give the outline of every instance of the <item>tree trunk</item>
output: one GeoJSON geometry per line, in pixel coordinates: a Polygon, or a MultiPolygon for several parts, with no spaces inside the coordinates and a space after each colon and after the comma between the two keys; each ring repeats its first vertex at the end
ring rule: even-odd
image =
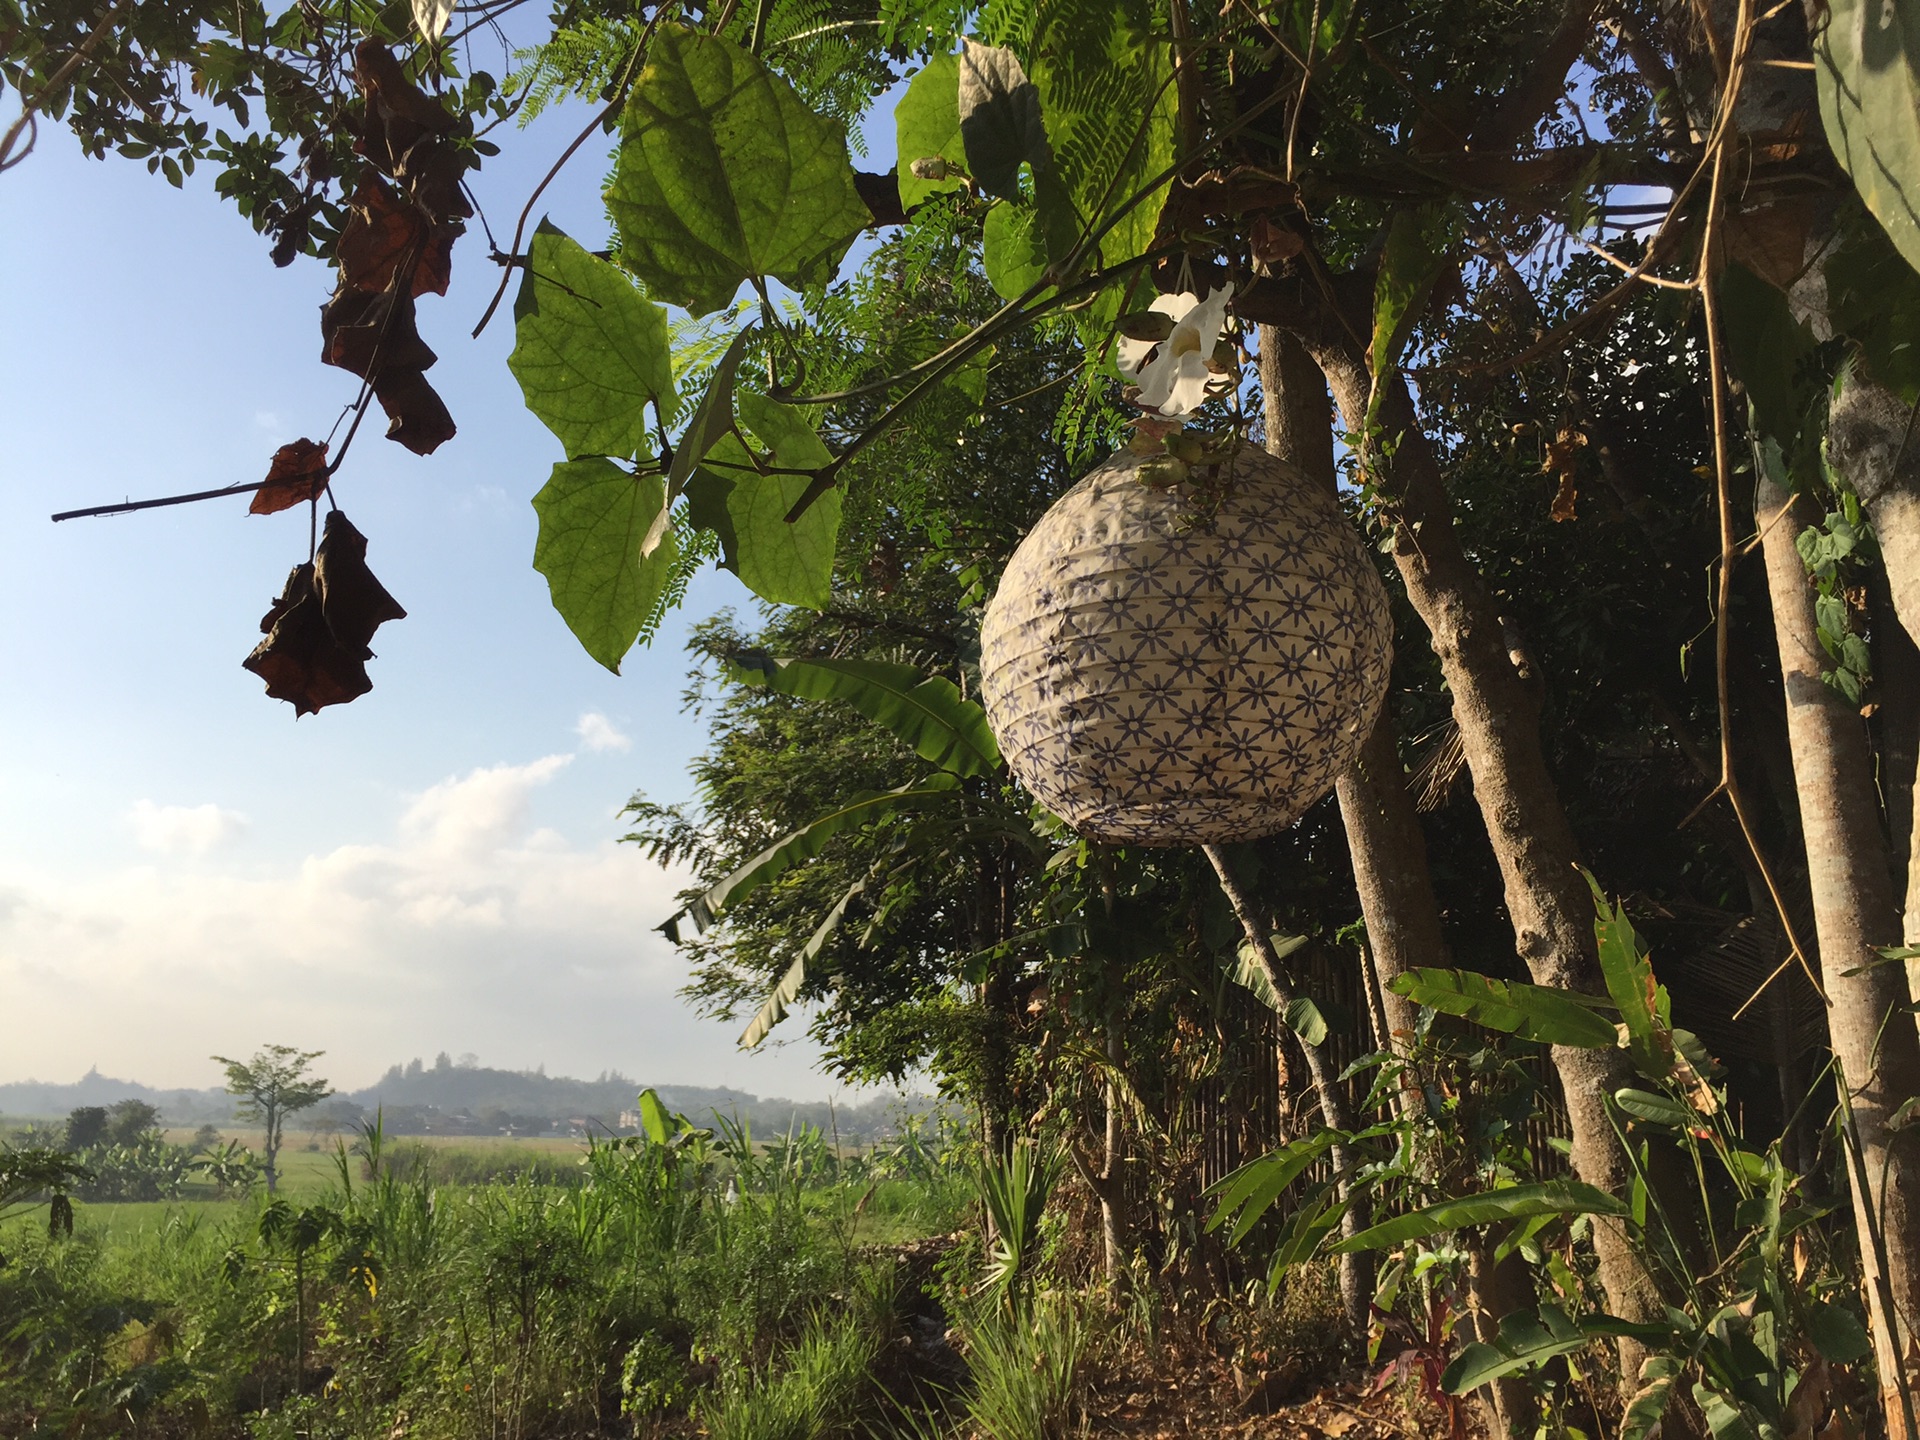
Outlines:
{"type": "MultiPolygon", "coordinates": [[[[1459,542],[1436,457],[1421,430],[1406,385],[1398,378],[1387,383],[1379,418],[1386,433],[1400,437],[1390,471],[1378,477],[1394,526],[1393,555],[1410,600],[1426,624],[1450,694],[1479,808],[1500,870],[1517,949],[1535,984],[1603,996],[1606,992],[1598,967],[1591,897],[1579,869],[1577,844],[1553,783],[1539,735],[1537,701],[1513,665],[1498,608],[1459,542]]],[[[1572,1165],[1581,1180],[1620,1196],[1628,1192],[1633,1172],[1607,1109],[1607,1097],[1632,1079],[1624,1051],[1555,1047],[1552,1053],[1569,1115],[1572,1165]]],[[[1300,338],[1324,373],[1349,430],[1363,429],[1372,381],[1354,328],[1338,317],[1308,312],[1300,338]]],[[[1602,1283],[1614,1314],[1637,1321],[1659,1320],[1663,1313],[1657,1282],[1620,1222],[1596,1217],[1593,1229],[1602,1283]]],[[[1623,1385],[1632,1389],[1642,1353],[1637,1343],[1621,1342],[1623,1385]]]]}
{"type": "MultiPolygon", "coordinates": [[[[1882,385],[1853,376],[1832,404],[1828,435],[1829,458],[1861,499],[1879,542],[1888,604],[1910,640],[1920,643],[1920,446],[1909,432],[1913,422],[1912,411],[1882,385]]],[[[1889,808],[1889,820],[1897,823],[1904,816],[1908,828],[1901,847],[1906,853],[1903,939],[1907,945],[1920,945],[1920,835],[1913,827],[1920,822],[1920,809],[1909,803],[1889,808]]],[[[1906,963],[1910,997],[1920,1001],[1920,960],[1906,963]]]]}
{"type": "Polygon", "coordinates": [[[1920,1092],[1920,1035],[1901,1013],[1909,998],[1899,968],[1877,964],[1874,947],[1893,943],[1898,923],[1865,726],[1853,709],[1821,679],[1826,657],[1818,639],[1813,591],[1794,539],[1813,517],[1807,502],[1762,479],[1756,505],[1779,651],[1792,754],[1833,1048],[1842,1065],[1864,1187],[1856,1182],[1854,1197],[1882,1394],[1890,1436],[1908,1440],[1898,1382],[1913,1321],[1920,1313],[1920,1174],[1911,1143],[1888,1127],[1897,1105],[1920,1092]],[[1877,1254],[1876,1233],[1886,1255],[1883,1287],[1877,1254]]]}
{"type": "MultiPolygon", "coordinates": [[[[1417,1007],[1390,989],[1393,979],[1411,968],[1446,966],[1448,960],[1422,834],[1395,743],[1390,707],[1385,706],[1359,757],[1337,777],[1336,790],[1368,938],[1367,948],[1388,1033],[1381,1042],[1391,1046],[1393,1034],[1410,1034],[1417,1020],[1417,1007]]],[[[1298,340],[1279,328],[1266,324],[1258,331],[1268,451],[1322,482],[1330,492],[1336,488],[1332,417],[1325,377],[1298,340]]]]}
{"type": "MultiPolygon", "coordinates": [[[[1258,964],[1266,979],[1277,1010],[1284,1012],[1294,998],[1274,951],[1265,918],[1259,914],[1236,877],[1223,850],[1215,844],[1201,847],[1209,860],[1258,964]]],[[[1343,1088],[1320,1046],[1300,1044],[1325,1127],[1350,1134],[1356,1128],[1343,1088]]],[[[1372,1255],[1356,1252],[1341,1256],[1339,1283],[1348,1320],[1364,1335],[1374,1292],[1372,1255]]],[[[1340,1223],[1344,1237],[1358,1234],[1369,1224],[1364,1198],[1352,1192],[1348,1177],[1353,1158],[1350,1147],[1344,1144],[1330,1146],[1336,1195],[1348,1202],[1340,1223]]]]}

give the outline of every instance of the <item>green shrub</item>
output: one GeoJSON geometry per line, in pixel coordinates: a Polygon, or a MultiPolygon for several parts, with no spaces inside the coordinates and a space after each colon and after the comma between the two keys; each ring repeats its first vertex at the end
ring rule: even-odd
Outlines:
{"type": "Polygon", "coordinates": [[[1089,1349],[1090,1331],[1074,1297],[1058,1292],[1043,1292],[1018,1306],[980,1305],[967,1328],[967,1356],[974,1388],[966,1406],[970,1423],[985,1440],[1069,1440],[1086,1432],[1087,1422],[1082,1396],[1082,1371],[1089,1349]]]}

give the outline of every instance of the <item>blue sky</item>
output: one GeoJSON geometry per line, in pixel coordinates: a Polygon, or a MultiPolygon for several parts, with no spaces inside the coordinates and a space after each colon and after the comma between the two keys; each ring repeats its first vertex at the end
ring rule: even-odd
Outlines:
{"type": "MultiPolygon", "coordinates": [[[[276,271],[260,238],[197,177],[178,193],[131,161],[87,162],[65,132],[47,124],[32,158],[0,178],[0,614],[0,1056],[0,1079],[71,1080],[91,1066],[161,1086],[215,1084],[209,1053],[243,1053],[266,1041],[323,1049],[336,1084],[365,1084],[396,1059],[473,1051],[486,1064],[588,1074],[612,1065],[648,1081],[719,1084],[799,1098],[831,1093],[804,1040],[743,1057],[729,1027],[697,1017],[676,996],[683,969],[653,927],[671,911],[676,880],[616,843],[618,808],[633,789],[680,800],[702,731],[679,707],[690,621],[752,600],[729,574],[708,573],[658,640],[613,677],[584,655],[553,610],[530,561],[536,524],[529,502],[558,455],[504,367],[513,334],[506,310],[477,342],[466,338],[498,280],[478,227],[457,246],[451,294],[421,300],[419,329],[442,359],[431,375],[461,425],[458,437],[424,461],[382,438],[375,409],[335,485],[341,507],[370,539],[369,563],[410,614],[379,632],[371,695],[299,721],[242,668],[262,613],[308,545],[306,509],[251,518],[243,498],[53,526],[51,511],[258,480],[277,444],[326,433],[354,382],[319,363],[318,308],[330,289],[329,269],[309,259],[276,271]]],[[[582,122],[570,109],[512,134],[474,186],[503,245],[526,193],[582,122]]],[[[606,233],[591,142],[541,206],[590,247],[606,233]]]]}

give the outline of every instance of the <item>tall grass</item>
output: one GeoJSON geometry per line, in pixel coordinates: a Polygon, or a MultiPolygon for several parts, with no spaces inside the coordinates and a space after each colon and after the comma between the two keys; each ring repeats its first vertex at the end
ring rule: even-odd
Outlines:
{"type": "Polygon", "coordinates": [[[72,1239],[49,1239],[43,1226],[8,1225],[0,1274],[0,1433],[325,1440],[386,1440],[395,1434],[483,1440],[636,1433],[699,1416],[727,1435],[839,1435],[846,1428],[888,1327],[861,1249],[874,1228],[862,1206],[890,1186],[889,1211],[948,1230],[960,1215],[960,1191],[819,1165],[820,1146],[746,1147],[735,1155],[688,1126],[663,1144],[646,1138],[593,1148],[561,1187],[528,1176],[481,1186],[447,1186],[371,1127],[353,1148],[335,1151],[331,1183],[287,1198],[262,1237],[265,1196],[183,1211],[137,1226],[95,1224],[83,1205],[72,1239]]]}
{"type": "Polygon", "coordinates": [[[969,1323],[967,1357],[973,1382],[966,1413],[973,1431],[986,1440],[1072,1440],[1087,1431],[1082,1370],[1089,1353],[1091,1332],[1076,1297],[1056,1291],[1042,1292],[1015,1306],[996,1304],[980,1308],[969,1323]]]}

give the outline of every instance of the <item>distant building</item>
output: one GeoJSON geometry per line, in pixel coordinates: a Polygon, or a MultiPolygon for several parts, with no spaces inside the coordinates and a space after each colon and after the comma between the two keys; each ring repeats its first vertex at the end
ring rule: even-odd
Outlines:
{"type": "Polygon", "coordinates": [[[638,1110],[624,1110],[619,1113],[616,1128],[623,1133],[638,1133],[641,1124],[638,1110]]]}

